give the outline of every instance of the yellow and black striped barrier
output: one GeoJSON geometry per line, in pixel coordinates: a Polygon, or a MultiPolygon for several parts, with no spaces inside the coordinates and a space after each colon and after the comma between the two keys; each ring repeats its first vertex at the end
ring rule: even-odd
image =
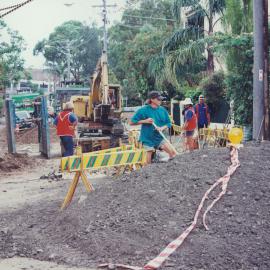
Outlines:
{"type": "Polygon", "coordinates": [[[199,137],[203,142],[203,144],[207,144],[208,146],[219,147],[225,147],[230,139],[228,139],[229,129],[225,128],[220,129],[216,128],[213,129],[209,128],[201,128],[203,129],[199,129],[199,137]]]}
{"type": "Polygon", "coordinates": [[[174,133],[181,134],[183,132],[183,128],[180,126],[173,124],[172,123],[172,128],[174,133]]]}
{"type": "Polygon", "coordinates": [[[63,157],[61,160],[61,168],[62,172],[70,172],[68,173],[76,172],[72,182],[70,186],[67,194],[61,207],[63,210],[71,201],[73,196],[79,180],[81,178],[88,192],[94,190],[93,187],[88,180],[85,171],[101,169],[101,168],[118,167],[123,167],[127,166],[138,165],[143,166],[146,162],[146,153],[144,149],[137,149],[132,145],[124,146],[111,149],[104,150],[88,153],[82,153],[75,155],[67,157],[63,157]]]}

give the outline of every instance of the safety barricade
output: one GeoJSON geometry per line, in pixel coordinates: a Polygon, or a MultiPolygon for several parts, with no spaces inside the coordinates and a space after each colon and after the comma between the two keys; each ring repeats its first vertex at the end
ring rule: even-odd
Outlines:
{"type": "Polygon", "coordinates": [[[173,124],[172,125],[173,133],[176,134],[181,134],[183,132],[183,128],[180,126],[173,124]]]}
{"type": "Polygon", "coordinates": [[[90,183],[87,178],[86,173],[88,171],[95,170],[112,167],[121,168],[129,167],[131,170],[134,166],[135,168],[142,167],[146,162],[146,153],[144,149],[138,149],[131,145],[124,145],[119,147],[111,149],[104,150],[88,153],[82,153],[78,150],[76,155],[61,158],[61,168],[62,172],[75,173],[73,180],[70,186],[67,194],[61,207],[63,210],[71,201],[73,196],[79,180],[81,178],[85,187],[88,193],[89,192],[95,189],[93,187],[90,183]]]}
{"type": "Polygon", "coordinates": [[[226,147],[227,144],[229,140],[228,137],[229,129],[225,128],[221,129],[201,128],[203,129],[199,129],[199,137],[201,144],[204,149],[205,146],[214,147],[226,147]]]}

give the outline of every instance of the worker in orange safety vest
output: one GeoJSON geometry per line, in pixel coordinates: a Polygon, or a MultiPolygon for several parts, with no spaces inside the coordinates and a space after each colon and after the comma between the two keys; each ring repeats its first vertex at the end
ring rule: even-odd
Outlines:
{"type": "Polygon", "coordinates": [[[73,113],[74,107],[73,103],[72,102],[68,102],[64,105],[64,109],[57,116],[54,121],[54,125],[55,125],[57,130],[57,134],[60,138],[62,148],[63,146],[63,151],[62,155],[63,157],[70,156],[74,154],[74,145],[73,138],[75,135],[75,129],[78,122],[77,116],[73,113]]]}
{"type": "Polygon", "coordinates": [[[185,144],[186,150],[190,151],[194,149],[195,147],[194,134],[197,127],[197,119],[194,108],[193,109],[193,104],[190,98],[186,98],[183,102],[184,108],[183,112],[184,116],[184,120],[185,120],[183,128],[185,137],[185,144]]]}

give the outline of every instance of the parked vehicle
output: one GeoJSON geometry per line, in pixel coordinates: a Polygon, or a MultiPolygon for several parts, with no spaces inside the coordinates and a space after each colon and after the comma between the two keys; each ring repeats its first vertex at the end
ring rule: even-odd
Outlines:
{"type": "Polygon", "coordinates": [[[16,125],[18,125],[19,129],[19,130],[31,128],[35,126],[33,122],[33,120],[31,114],[27,111],[17,111],[15,112],[16,120],[16,125]]]}

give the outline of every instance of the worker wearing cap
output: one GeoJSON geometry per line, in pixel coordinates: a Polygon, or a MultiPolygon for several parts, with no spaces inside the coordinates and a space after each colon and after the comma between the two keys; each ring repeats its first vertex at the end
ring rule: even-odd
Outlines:
{"type": "Polygon", "coordinates": [[[74,107],[72,102],[67,102],[64,106],[63,112],[62,110],[55,119],[54,121],[54,125],[56,126],[57,131],[57,135],[60,137],[61,145],[64,149],[63,150],[62,156],[64,157],[73,155],[74,151],[73,149],[74,147],[73,138],[75,135],[75,128],[77,124],[78,120],[75,114],[73,113],[74,107]]]}
{"type": "Polygon", "coordinates": [[[147,104],[138,110],[132,118],[130,124],[133,125],[142,125],[141,130],[140,137],[139,141],[142,143],[147,152],[147,164],[151,163],[152,157],[153,152],[157,149],[161,149],[168,153],[172,160],[176,155],[176,153],[164,139],[160,134],[159,131],[163,131],[171,127],[171,123],[168,112],[161,106],[162,98],[159,92],[155,91],[150,92],[148,97],[147,104]],[[157,130],[153,125],[153,122],[157,126],[157,130]]]}
{"type": "Polygon", "coordinates": [[[183,102],[184,108],[183,112],[185,121],[183,127],[184,132],[185,131],[184,136],[185,134],[185,140],[186,150],[190,151],[194,149],[195,148],[194,135],[195,131],[197,127],[197,119],[194,108],[193,109],[193,104],[190,98],[186,98],[183,102]]]}
{"type": "Polygon", "coordinates": [[[210,115],[208,106],[204,101],[204,96],[202,95],[199,96],[199,101],[195,106],[195,112],[197,117],[198,123],[198,128],[206,128],[209,126],[210,122],[210,115]]]}

